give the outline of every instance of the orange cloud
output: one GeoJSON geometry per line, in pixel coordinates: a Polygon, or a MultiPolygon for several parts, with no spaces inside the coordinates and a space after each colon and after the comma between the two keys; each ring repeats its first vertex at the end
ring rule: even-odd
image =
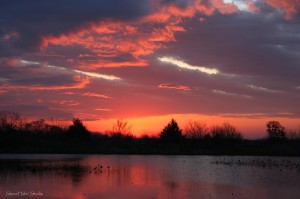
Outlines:
{"type": "Polygon", "coordinates": [[[141,31],[137,31],[135,27],[119,22],[108,20],[106,20],[82,29],[74,32],[61,35],[59,37],[49,36],[43,38],[42,48],[47,48],[49,44],[63,46],[79,45],[89,50],[96,55],[93,57],[89,56],[89,59],[81,59],[87,57],[82,55],[78,57],[77,62],[82,68],[88,68],[92,69],[104,67],[112,67],[135,66],[145,66],[147,65],[146,61],[140,58],[140,55],[147,55],[153,53],[153,49],[159,48],[151,42],[147,41],[147,33],[142,35],[141,31]],[[126,54],[129,54],[133,57],[129,60],[119,61],[114,61],[113,59],[126,54]],[[110,58],[112,59],[105,59],[110,58]]]}
{"type": "Polygon", "coordinates": [[[24,86],[18,85],[6,85],[0,86],[0,90],[5,91],[16,90],[20,90],[37,91],[43,91],[60,90],[77,89],[81,89],[86,87],[89,83],[90,85],[90,79],[88,78],[83,78],[79,76],[74,76],[74,80],[78,83],[71,85],[55,86],[51,86],[33,85],[24,86]]]}
{"type": "Polygon", "coordinates": [[[61,94],[70,95],[75,95],[77,93],[71,92],[65,92],[61,94]]]}
{"type": "Polygon", "coordinates": [[[99,111],[111,112],[112,110],[113,109],[102,108],[98,108],[94,110],[99,111]]]}
{"type": "Polygon", "coordinates": [[[75,61],[81,68],[86,68],[93,69],[105,67],[147,66],[148,62],[144,58],[144,56],[151,55],[158,49],[165,48],[167,43],[176,41],[175,36],[176,33],[185,31],[183,24],[183,20],[193,18],[198,12],[207,15],[212,15],[215,10],[219,10],[222,14],[229,14],[238,11],[236,5],[225,3],[221,0],[212,0],[209,5],[201,0],[195,0],[190,2],[186,7],[182,8],[174,4],[161,5],[158,1],[152,1],[151,3],[155,12],[138,20],[122,22],[123,21],[104,20],[97,23],[91,23],[78,30],[56,36],[47,36],[43,38],[41,48],[45,50],[51,45],[62,46],[69,46],[78,45],[90,50],[91,55],[79,55],[75,61]]]}
{"type": "Polygon", "coordinates": [[[296,14],[299,11],[300,7],[300,0],[265,0],[266,3],[275,8],[283,12],[286,19],[291,19],[295,13],[296,14]]]}
{"type": "Polygon", "coordinates": [[[161,84],[157,87],[162,88],[172,89],[181,90],[187,90],[185,91],[191,90],[191,88],[187,86],[179,85],[164,84],[161,84]]]}

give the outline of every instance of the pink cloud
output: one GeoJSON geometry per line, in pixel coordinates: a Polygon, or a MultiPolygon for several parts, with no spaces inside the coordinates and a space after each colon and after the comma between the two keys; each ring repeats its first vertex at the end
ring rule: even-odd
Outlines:
{"type": "Polygon", "coordinates": [[[111,97],[106,95],[95,93],[90,92],[86,92],[80,95],[83,95],[81,96],[95,97],[109,99],[113,98],[111,97]]]}
{"type": "Polygon", "coordinates": [[[59,101],[58,104],[62,105],[71,106],[76,106],[80,105],[80,103],[73,100],[61,100],[63,101],[59,101]]]}
{"type": "Polygon", "coordinates": [[[298,12],[300,8],[300,0],[264,0],[266,3],[275,8],[283,12],[286,19],[292,19],[293,15],[297,13],[299,13],[298,12]]]}
{"type": "Polygon", "coordinates": [[[157,86],[160,88],[172,89],[181,90],[185,90],[186,91],[191,90],[191,88],[187,86],[179,85],[165,84],[161,84],[157,86]]]}

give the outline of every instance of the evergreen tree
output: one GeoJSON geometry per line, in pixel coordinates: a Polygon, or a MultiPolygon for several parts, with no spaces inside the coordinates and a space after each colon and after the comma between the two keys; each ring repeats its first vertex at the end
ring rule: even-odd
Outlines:
{"type": "Polygon", "coordinates": [[[160,137],[162,140],[169,141],[179,141],[183,139],[185,137],[182,135],[182,131],[179,127],[177,123],[173,118],[168,124],[168,125],[164,127],[160,135],[160,137]]]}

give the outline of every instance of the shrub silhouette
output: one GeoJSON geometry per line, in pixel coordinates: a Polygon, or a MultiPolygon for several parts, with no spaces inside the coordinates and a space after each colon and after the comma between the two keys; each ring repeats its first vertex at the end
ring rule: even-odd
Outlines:
{"type": "Polygon", "coordinates": [[[73,123],[70,127],[69,125],[68,131],[68,135],[72,137],[74,139],[88,139],[90,137],[90,133],[79,118],[75,118],[73,119],[73,123]]]}
{"type": "Polygon", "coordinates": [[[268,135],[268,139],[273,140],[281,140],[286,139],[286,136],[285,127],[281,125],[278,121],[269,121],[266,126],[267,128],[266,130],[268,135]]]}
{"type": "Polygon", "coordinates": [[[162,140],[169,141],[179,141],[183,139],[185,137],[182,135],[182,131],[179,127],[177,123],[173,118],[163,129],[160,135],[160,137],[162,140]]]}

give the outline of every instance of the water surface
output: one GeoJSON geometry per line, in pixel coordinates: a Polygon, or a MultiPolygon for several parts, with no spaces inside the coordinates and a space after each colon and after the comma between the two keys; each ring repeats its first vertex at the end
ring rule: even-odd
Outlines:
{"type": "Polygon", "coordinates": [[[300,198],[300,158],[284,157],[251,157],[201,156],[147,156],[125,155],[0,155],[0,199],[7,198],[13,199],[18,198],[85,199],[169,199],[239,199],[280,199],[284,198],[295,199],[300,198]]]}

